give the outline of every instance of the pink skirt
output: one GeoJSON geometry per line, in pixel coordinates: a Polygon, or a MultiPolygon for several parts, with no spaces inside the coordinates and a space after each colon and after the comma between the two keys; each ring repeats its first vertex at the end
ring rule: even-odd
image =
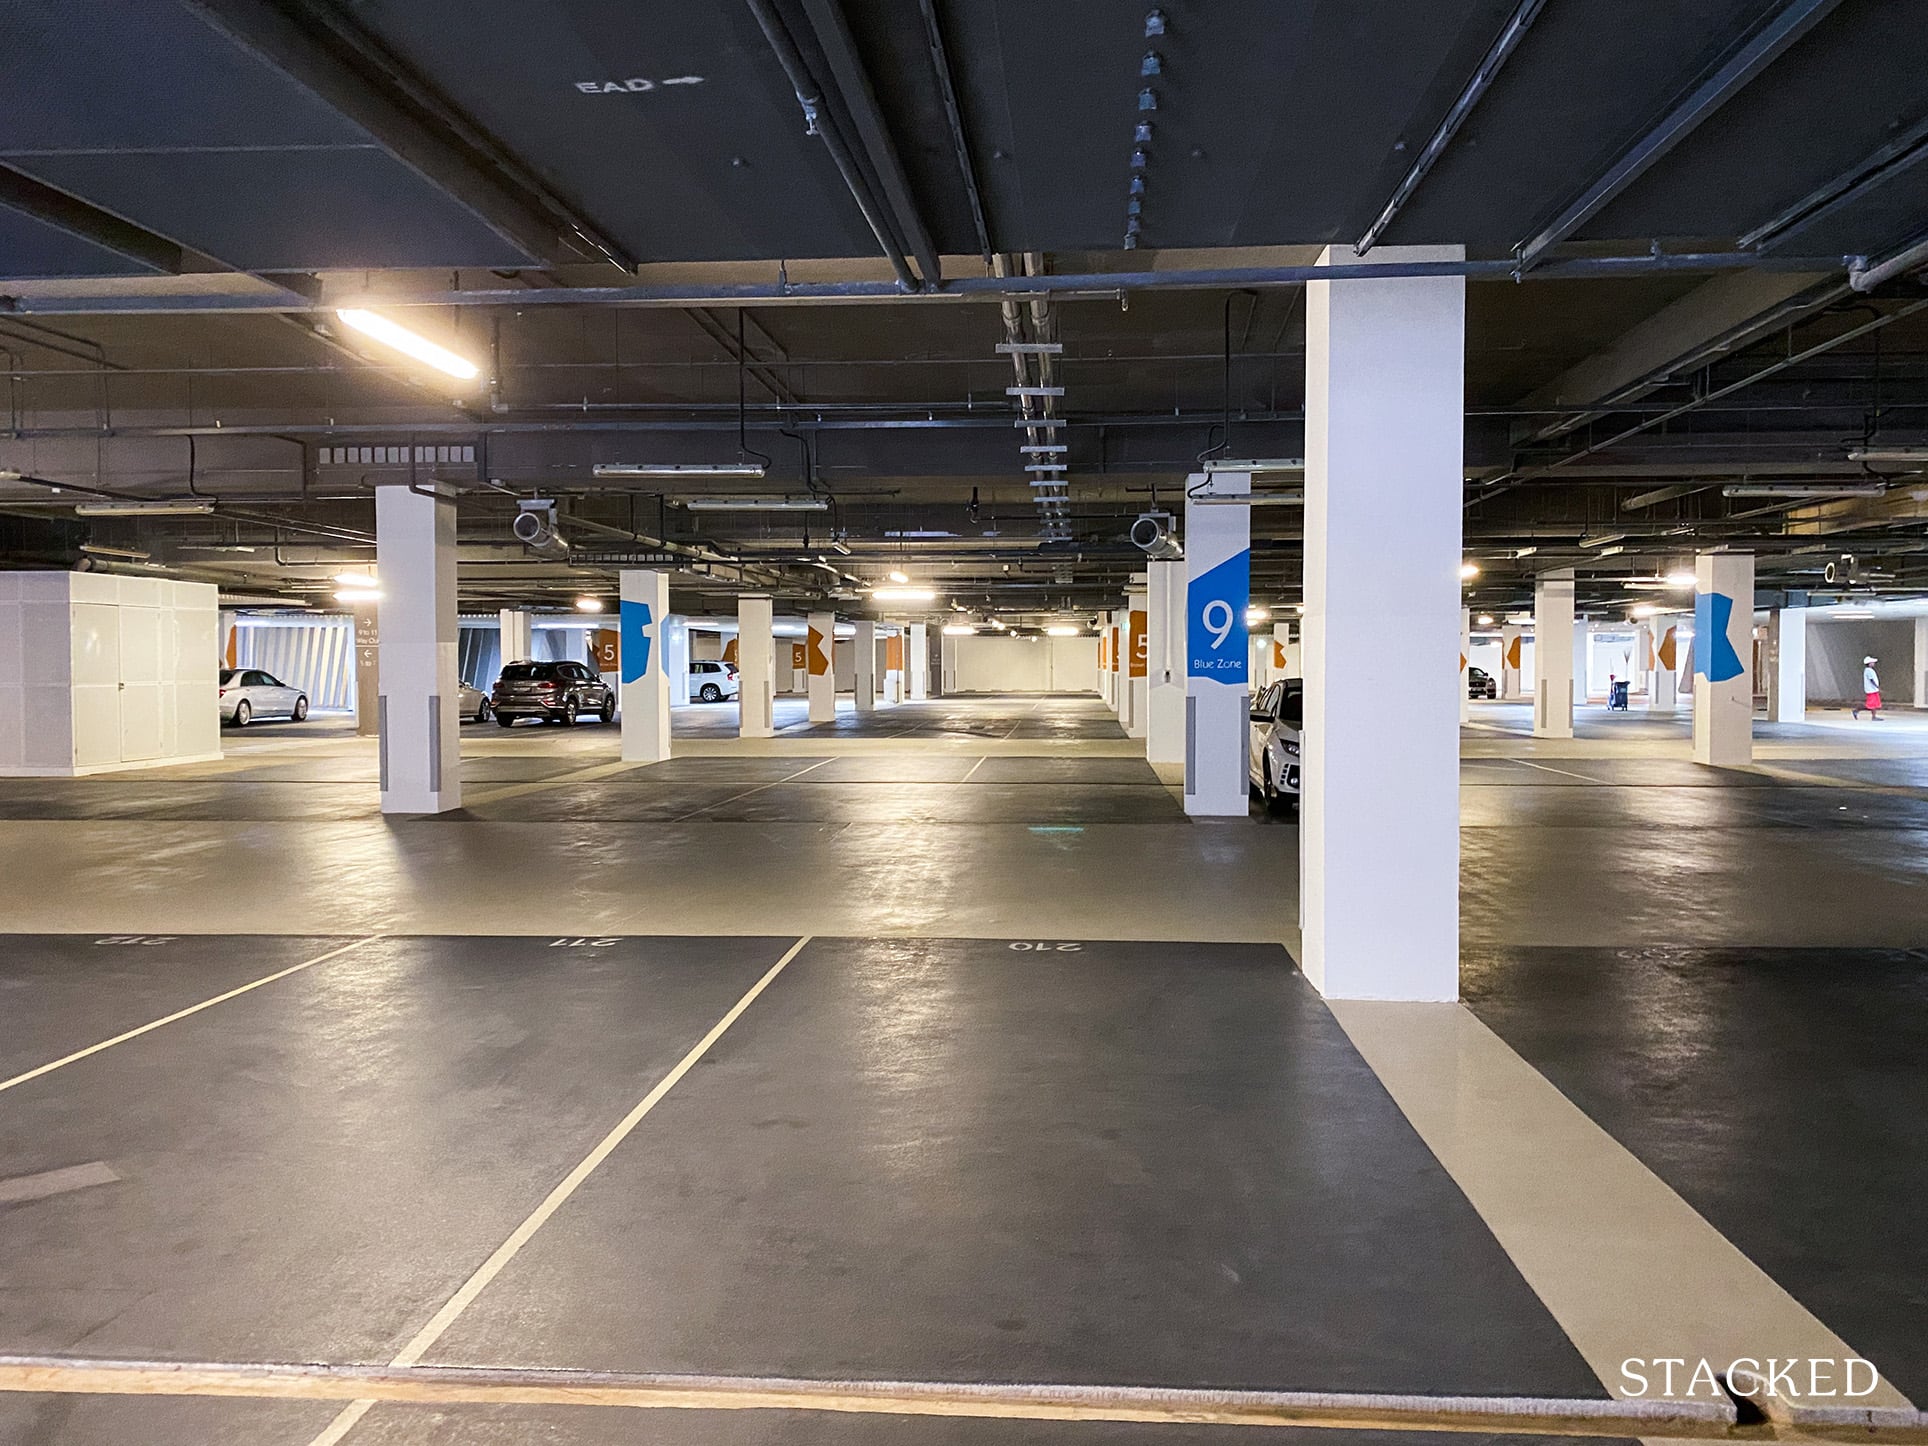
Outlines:
{"type": "Polygon", "coordinates": [[[1864,706],[1867,710],[1879,712],[1883,707],[1880,691],[1870,691],[1865,694],[1864,706]]]}

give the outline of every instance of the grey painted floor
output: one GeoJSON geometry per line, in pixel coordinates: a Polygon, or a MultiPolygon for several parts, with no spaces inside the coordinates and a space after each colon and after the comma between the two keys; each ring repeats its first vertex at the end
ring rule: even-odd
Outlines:
{"type": "MultiPolygon", "coordinates": [[[[339,727],[231,733],[225,761],[94,780],[0,781],[0,1181],[104,1161],[118,1180],[0,1208],[0,1350],[386,1361],[803,934],[811,941],[434,1341],[429,1361],[1602,1395],[1613,1376],[1578,1320],[1607,1307],[1544,1273],[1460,1148],[1446,1150],[1290,965],[1298,892],[1295,818],[1196,821],[1093,699],[947,700],[740,745],[715,718],[679,715],[679,756],[645,769],[620,765],[613,729],[465,729],[465,810],[439,819],[385,820],[375,811],[373,747],[339,727]],[[159,1027],[22,1081],[19,1076],[158,1020],[159,1027]]],[[[1505,708],[1476,711],[1461,769],[1465,997],[1536,1091],[1573,1102],[1572,1155],[1627,1154],[1626,1214],[1662,1248],[1681,1199],[1738,1249],[1711,1313],[1746,1319],[1759,1270],[1917,1399],[1928,1394],[1922,1006],[1928,999],[1928,728],[1854,731],[1829,720],[1771,733],[1753,770],[1705,770],[1687,760],[1679,720],[1583,718],[1578,741],[1524,739],[1505,708]]],[[[1200,1446],[1213,1430],[572,1410],[377,1408],[346,1441],[1089,1443],[1200,1446]]],[[[337,1415],[329,1405],[0,1396],[0,1442],[315,1443],[337,1415]]],[[[1522,1086],[1446,1061],[1466,1122],[1505,1140],[1522,1086]]],[[[1675,1339],[1711,1308],[1661,1290],[1611,1301],[1632,1338],[1675,1339]]],[[[1576,1233],[1555,1252],[1583,1261],[1608,1245],[1576,1233]]],[[[1444,1004],[1401,1027],[1448,1026],[1465,1011],[1444,1004]]]]}

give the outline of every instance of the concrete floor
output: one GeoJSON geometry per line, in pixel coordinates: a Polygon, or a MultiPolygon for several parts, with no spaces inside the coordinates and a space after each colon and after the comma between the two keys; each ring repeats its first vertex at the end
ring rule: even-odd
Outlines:
{"type": "MultiPolygon", "coordinates": [[[[1775,729],[1753,770],[1703,770],[1687,761],[1682,721],[1585,713],[1571,743],[1524,738],[1511,705],[1479,706],[1462,750],[1465,1006],[1326,1006],[1293,970],[1297,832],[1291,817],[1196,822],[1094,699],[1014,697],[909,705],[743,744],[702,707],[679,713],[677,757],[644,769],[620,763],[613,729],[465,729],[461,814],[393,822],[375,812],[373,747],[336,724],[230,733],[225,761],[94,780],[0,782],[0,869],[10,881],[0,981],[0,1184],[95,1165],[114,1178],[0,1207],[0,1350],[165,1358],[413,1360],[637,1369],[1604,1396],[1626,1354],[1861,1352],[1882,1367],[1889,1399],[1928,1397],[1928,1264],[1918,1202],[1927,1196],[1928,724],[1775,729]]],[[[104,1442],[1057,1442],[1202,1444],[1206,1429],[522,1409],[421,1408],[0,1396],[0,1442],[104,1442]]]]}

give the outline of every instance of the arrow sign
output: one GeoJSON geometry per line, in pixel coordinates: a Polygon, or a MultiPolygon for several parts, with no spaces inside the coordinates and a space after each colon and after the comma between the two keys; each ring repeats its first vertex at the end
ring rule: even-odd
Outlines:
{"type": "Polygon", "coordinates": [[[622,683],[635,683],[647,675],[651,650],[651,640],[648,631],[653,622],[652,607],[646,602],[623,599],[620,606],[619,627],[619,648],[622,683]]]}

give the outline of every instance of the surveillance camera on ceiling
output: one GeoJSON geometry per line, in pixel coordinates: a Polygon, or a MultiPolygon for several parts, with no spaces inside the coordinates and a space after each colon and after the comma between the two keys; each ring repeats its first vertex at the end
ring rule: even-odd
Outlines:
{"type": "Polygon", "coordinates": [[[569,545],[560,535],[557,529],[554,502],[546,499],[529,499],[519,501],[519,511],[512,524],[513,534],[532,552],[545,559],[559,560],[569,556],[569,545]]]}
{"type": "Polygon", "coordinates": [[[1173,532],[1173,519],[1170,514],[1159,512],[1147,512],[1137,517],[1130,530],[1130,540],[1150,558],[1157,560],[1173,560],[1183,556],[1182,548],[1173,532]]]}

